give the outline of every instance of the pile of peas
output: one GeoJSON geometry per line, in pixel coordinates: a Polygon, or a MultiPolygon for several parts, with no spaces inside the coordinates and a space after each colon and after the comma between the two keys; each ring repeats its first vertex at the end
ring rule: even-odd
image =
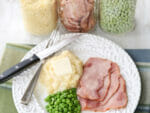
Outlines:
{"type": "Polygon", "coordinates": [[[71,88],[73,89],[69,89],[62,92],[59,92],[55,94],[50,95],[44,100],[49,104],[46,107],[47,112],[52,113],[81,113],[81,108],[79,100],[77,98],[76,92],[76,88],[71,88]]]}

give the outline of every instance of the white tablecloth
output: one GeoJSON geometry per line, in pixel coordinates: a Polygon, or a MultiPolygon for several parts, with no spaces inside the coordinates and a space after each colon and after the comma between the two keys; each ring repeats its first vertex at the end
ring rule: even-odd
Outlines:
{"type": "MultiPolygon", "coordinates": [[[[37,44],[46,38],[48,37],[39,37],[33,36],[29,34],[25,31],[22,19],[20,6],[19,4],[19,0],[0,0],[0,55],[2,52],[2,48],[5,43],[8,42],[22,43],[37,44]]],[[[121,36],[112,36],[105,34],[99,30],[99,28],[94,32],[96,35],[100,35],[110,39],[111,40],[112,40],[124,48],[150,48],[150,5],[150,0],[137,0],[136,15],[135,14],[136,23],[136,27],[134,31],[121,36]]]]}

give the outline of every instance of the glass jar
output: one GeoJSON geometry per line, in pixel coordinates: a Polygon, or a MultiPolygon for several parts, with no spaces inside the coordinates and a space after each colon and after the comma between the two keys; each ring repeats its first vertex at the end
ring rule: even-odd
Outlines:
{"type": "Polygon", "coordinates": [[[100,26],[102,30],[108,32],[116,34],[119,34],[131,31],[134,29],[135,25],[135,20],[134,20],[136,4],[136,0],[100,0],[100,12],[99,10],[100,14],[100,26]]]}
{"type": "Polygon", "coordinates": [[[58,1],[59,6],[59,10],[58,11],[61,22],[65,28],[69,31],[74,32],[86,32],[90,30],[94,27],[96,22],[94,16],[94,0],[58,0],[59,2],[58,1]]]}
{"type": "Polygon", "coordinates": [[[20,0],[21,2],[22,9],[24,22],[26,30],[32,34],[37,35],[47,35],[52,32],[53,29],[55,29],[57,22],[57,7],[56,0],[20,0]]]}

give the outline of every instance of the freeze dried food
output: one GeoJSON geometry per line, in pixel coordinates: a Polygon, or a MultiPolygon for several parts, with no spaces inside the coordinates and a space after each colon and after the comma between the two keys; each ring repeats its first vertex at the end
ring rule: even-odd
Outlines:
{"type": "Polygon", "coordinates": [[[125,32],[132,31],[134,29],[135,23],[134,21],[135,11],[136,0],[100,0],[100,26],[102,29],[104,31],[116,34],[124,33],[125,32]]]}
{"type": "Polygon", "coordinates": [[[57,7],[56,0],[20,0],[22,8],[24,23],[27,30],[29,32],[32,34],[37,35],[47,35],[51,33],[55,28],[57,24],[57,7]]]}
{"type": "Polygon", "coordinates": [[[95,24],[95,21],[93,13],[94,9],[94,0],[59,0],[59,14],[61,21],[64,26],[68,31],[77,32],[86,32],[93,28],[95,24]]]}

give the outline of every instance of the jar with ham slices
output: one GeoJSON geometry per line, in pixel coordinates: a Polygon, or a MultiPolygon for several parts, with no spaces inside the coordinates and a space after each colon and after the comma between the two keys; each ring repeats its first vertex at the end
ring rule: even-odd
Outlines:
{"type": "Polygon", "coordinates": [[[96,21],[94,15],[94,0],[59,0],[58,2],[59,6],[58,4],[58,10],[59,8],[58,12],[61,22],[65,28],[69,31],[74,32],[87,32],[92,29],[95,25],[96,21]]]}
{"type": "Polygon", "coordinates": [[[134,20],[136,4],[136,0],[100,0],[100,12],[99,10],[100,17],[100,26],[103,31],[109,32],[115,34],[119,34],[131,31],[135,28],[135,20],[134,20]]]}

